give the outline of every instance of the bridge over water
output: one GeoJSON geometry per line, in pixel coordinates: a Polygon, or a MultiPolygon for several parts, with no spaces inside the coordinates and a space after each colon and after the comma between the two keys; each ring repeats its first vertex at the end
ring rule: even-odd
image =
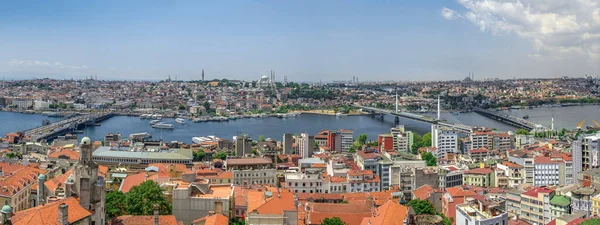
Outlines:
{"type": "Polygon", "coordinates": [[[24,136],[30,136],[32,141],[49,140],[53,139],[57,137],[79,129],[87,125],[95,125],[98,123],[114,116],[114,113],[92,113],[90,114],[80,115],[62,120],[46,125],[23,131],[24,136]]]}

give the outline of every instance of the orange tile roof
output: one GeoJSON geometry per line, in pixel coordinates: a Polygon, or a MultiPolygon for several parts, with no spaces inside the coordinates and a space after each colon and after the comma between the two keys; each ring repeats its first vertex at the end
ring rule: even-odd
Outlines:
{"type": "Polygon", "coordinates": [[[511,162],[505,161],[501,163],[503,164],[502,165],[506,166],[510,168],[525,168],[522,166],[511,162]]]}
{"type": "Polygon", "coordinates": [[[29,186],[30,187],[37,183],[37,178],[39,174],[45,174],[46,170],[41,169],[22,165],[18,164],[8,163],[1,163],[5,166],[1,168],[3,174],[0,178],[0,187],[7,187],[0,189],[0,196],[10,197],[29,186]]]}
{"type": "Polygon", "coordinates": [[[107,178],[108,171],[108,167],[107,166],[99,165],[98,167],[98,171],[99,175],[104,177],[107,178]]]}
{"type": "Polygon", "coordinates": [[[141,172],[137,174],[128,175],[122,182],[120,189],[121,192],[126,193],[130,191],[132,187],[139,185],[145,181],[146,181],[146,176],[147,174],[145,172],[141,172]]]}
{"type": "Polygon", "coordinates": [[[229,221],[229,219],[225,216],[221,214],[215,214],[213,215],[207,216],[199,218],[193,221],[192,220],[192,224],[198,224],[203,221],[204,221],[204,225],[228,225],[229,221]]]}
{"type": "Polygon", "coordinates": [[[491,169],[487,168],[478,168],[470,170],[469,170],[462,172],[465,174],[489,174],[493,172],[491,169]]]}
{"type": "Polygon", "coordinates": [[[450,196],[455,197],[473,196],[477,195],[474,191],[470,190],[465,190],[461,187],[459,186],[454,187],[446,188],[446,191],[450,196]]]}
{"type": "Polygon", "coordinates": [[[72,149],[68,148],[60,148],[55,151],[51,152],[48,156],[48,158],[58,158],[62,156],[64,157],[68,157],[71,160],[75,160],[79,159],[79,157],[80,153],[72,149]]]}
{"type": "Polygon", "coordinates": [[[384,204],[377,208],[377,215],[372,217],[364,218],[363,219],[360,225],[403,225],[405,220],[408,216],[408,207],[401,205],[394,201],[389,200],[384,204]]]}
{"type": "Polygon", "coordinates": [[[35,207],[21,211],[17,212],[11,219],[13,225],[59,225],[59,210],[58,208],[61,203],[64,203],[68,205],[68,219],[69,223],[74,223],[83,219],[90,216],[92,213],[81,206],[78,198],[71,197],[35,207]]]}
{"type": "Polygon", "coordinates": [[[414,190],[413,191],[413,196],[418,199],[423,200],[425,200],[429,198],[431,194],[435,191],[434,188],[427,184],[424,185],[414,190]]]}
{"type": "Polygon", "coordinates": [[[69,170],[63,174],[53,178],[45,182],[44,185],[49,190],[53,192],[59,187],[63,185],[66,181],[68,177],[72,174],[73,170],[74,169],[71,169],[69,170]]]}
{"type": "MultiPolygon", "coordinates": [[[[154,224],[154,216],[149,216],[129,215],[125,215],[115,218],[111,223],[111,225],[150,225],[154,224]]],[[[159,218],[159,225],[176,225],[181,224],[183,223],[177,221],[174,215],[160,215],[159,218]]]]}
{"type": "Polygon", "coordinates": [[[553,161],[550,157],[546,157],[540,156],[534,158],[534,163],[537,164],[560,164],[564,162],[562,161],[553,161]]]}
{"type": "Polygon", "coordinates": [[[289,210],[296,210],[296,207],[294,203],[294,194],[290,192],[285,191],[279,193],[273,192],[273,197],[268,198],[264,200],[264,192],[250,192],[248,198],[248,211],[249,213],[255,210],[260,214],[271,214],[282,215],[284,211],[289,210]],[[252,199],[250,199],[250,194],[252,195],[252,199]]]}

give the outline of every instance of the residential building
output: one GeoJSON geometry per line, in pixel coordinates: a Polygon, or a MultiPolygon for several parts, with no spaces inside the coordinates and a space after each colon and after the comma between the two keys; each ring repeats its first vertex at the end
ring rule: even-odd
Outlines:
{"type": "Polygon", "coordinates": [[[18,109],[30,109],[28,108],[33,107],[33,101],[29,99],[22,99],[16,98],[18,99],[12,99],[12,105],[16,105],[18,109]]]}
{"type": "Polygon", "coordinates": [[[458,131],[454,130],[442,129],[438,127],[432,135],[432,145],[437,148],[435,156],[438,158],[447,158],[447,153],[457,153],[459,145],[458,140],[458,131]]]}
{"type": "Polygon", "coordinates": [[[282,144],[283,150],[283,154],[289,155],[294,154],[293,144],[294,140],[294,138],[292,134],[286,133],[284,134],[283,135],[283,139],[282,144]]]}
{"type": "Polygon", "coordinates": [[[463,172],[463,184],[466,185],[470,185],[482,187],[495,187],[495,175],[494,171],[488,168],[475,168],[477,169],[468,170],[463,172]]]}
{"type": "Polygon", "coordinates": [[[370,217],[363,218],[360,225],[403,225],[408,223],[408,219],[409,215],[408,214],[409,210],[407,206],[401,205],[396,201],[388,200],[387,202],[377,208],[376,212],[370,217]]]}
{"type": "Polygon", "coordinates": [[[378,137],[378,151],[381,152],[387,151],[394,150],[394,137],[391,135],[393,134],[379,134],[378,137]]]}
{"type": "Polygon", "coordinates": [[[459,186],[463,184],[463,171],[455,166],[440,166],[438,172],[439,179],[438,183],[438,187],[442,189],[448,188],[450,187],[459,186]]]}
{"type": "Polygon", "coordinates": [[[506,210],[510,217],[512,218],[516,216],[519,217],[521,214],[521,196],[524,191],[520,189],[509,189],[506,193],[506,210]]]}
{"type": "Polygon", "coordinates": [[[313,153],[314,145],[315,138],[307,133],[301,133],[299,137],[296,140],[296,148],[298,149],[297,154],[299,154],[303,158],[307,158],[312,157],[313,153]]]}
{"type": "Polygon", "coordinates": [[[554,195],[554,191],[545,187],[537,187],[525,192],[521,196],[521,218],[526,221],[532,224],[547,224],[552,220],[550,204],[550,200],[554,195]]]}
{"type": "Polygon", "coordinates": [[[592,209],[593,197],[599,194],[600,192],[596,191],[596,189],[592,187],[581,187],[571,192],[571,197],[570,195],[571,203],[571,207],[572,213],[576,213],[581,212],[585,213],[588,217],[592,215],[593,210],[592,209]]]}
{"type": "Polygon", "coordinates": [[[534,184],[534,158],[533,154],[528,153],[521,151],[515,151],[511,153],[510,153],[508,159],[509,157],[509,161],[515,163],[524,167],[525,173],[525,183],[532,184],[534,184]]]}
{"type": "Polygon", "coordinates": [[[545,186],[560,185],[564,185],[564,168],[559,164],[564,164],[563,160],[559,161],[555,161],[548,157],[543,157],[535,157],[534,162],[534,175],[535,177],[534,182],[534,186],[545,186]],[[561,183],[561,178],[563,180],[561,183]],[[560,169],[563,168],[563,171],[560,169]]]}
{"type": "Polygon", "coordinates": [[[341,139],[341,152],[345,153],[349,151],[352,146],[354,142],[354,134],[352,130],[342,129],[338,131],[341,139]]]}
{"type": "Polygon", "coordinates": [[[234,137],[235,146],[235,150],[236,156],[241,157],[243,157],[249,154],[252,154],[252,139],[246,135],[244,135],[240,136],[234,137]]]}
{"type": "Polygon", "coordinates": [[[376,192],[380,191],[380,178],[370,170],[350,170],[347,174],[347,178],[349,185],[349,189],[348,187],[349,192],[376,192]]]}
{"type": "Polygon", "coordinates": [[[236,185],[241,185],[266,184],[275,185],[277,184],[276,177],[276,169],[274,168],[272,160],[269,158],[228,158],[225,163],[226,170],[233,172],[233,183],[236,185]]]}
{"type": "Polygon", "coordinates": [[[512,188],[517,188],[518,185],[521,184],[525,183],[525,171],[524,167],[515,163],[505,161],[500,164],[497,164],[496,168],[502,170],[503,175],[507,178],[507,187],[512,188]]]}
{"type": "Polygon", "coordinates": [[[534,135],[527,135],[517,134],[515,135],[514,136],[514,145],[516,149],[519,149],[527,145],[534,144],[536,141],[536,139],[534,135]]]}
{"type": "Polygon", "coordinates": [[[503,132],[501,133],[495,133],[492,135],[493,139],[493,148],[491,149],[498,150],[499,150],[503,152],[508,150],[512,148],[513,146],[513,139],[509,133],[507,132],[503,132]]]}
{"type": "Polygon", "coordinates": [[[571,202],[569,197],[564,195],[559,195],[555,194],[550,200],[551,219],[554,219],[562,216],[567,214],[571,214],[571,208],[570,206],[571,202]]]}
{"type": "MultiPolygon", "coordinates": [[[[98,212],[91,211],[81,205],[80,199],[75,197],[70,197],[68,198],[54,201],[18,212],[10,217],[10,224],[15,225],[31,225],[50,224],[73,225],[96,224],[105,224],[103,223],[93,223],[92,217],[99,214],[104,214],[104,211],[96,211],[98,212]]],[[[2,217],[6,216],[5,210],[10,212],[11,208],[6,204],[3,208],[2,217]]]]}
{"type": "Polygon", "coordinates": [[[399,125],[395,127],[394,127],[390,130],[394,140],[394,151],[397,151],[410,152],[413,142],[414,135],[413,135],[412,131],[406,131],[403,125],[399,125]]]}
{"type": "MultiPolygon", "coordinates": [[[[172,215],[159,215],[156,209],[154,215],[150,216],[134,215],[125,215],[119,216],[112,220],[110,224],[113,225],[132,225],[147,224],[162,225],[166,225],[183,224],[179,221],[172,215]]],[[[208,223],[203,225],[209,225],[208,223]]]]}
{"type": "Polygon", "coordinates": [[[264,191],[260,190],[256,191],[252,190],[247,193],[248,212],[245,218],[245,224],[252,225],[261,225],[265,224],[276,225],[298,225],[298,204],[295,200],[295,195],[287,190],[283,189],[281,190],[274,190],[264,191]]]}
{"type": "Polygon", "coordinates": [[[583,137],[580,136],[578,140],[573,141],[572,145],[573,163],[573,174],[577,174],[582,171],[586,170],[600,167],[600,133],[594,135],[583,137]]]}
{"type": "Polygon", "coordinates": [[[478,195],[474,191],[467,189],[465,189],[461,186],[452,187],[446,188],[446,190],[442,197],[442,212],[446,217],[453,218],[456,222],[456,215],[457,209],[456,211],[457,205],[464,204],[467,197],[473,197],[478,195]]]}
{"type": "Polygon", "coordinates": [[[473,162],[482,162],[486,160],[489,156],[489,152],[487,148],[483,147],[482,148],[478,148],[474,149],[468,151],[468,155],[472,161],[473,162]]]}
{"type": "Polygon", "coordinates": [[[323,175],[322,171],[313,169],[307,169],[303,172],[289,173],[284,174],[285,179],[285,183],[284,187],[294,191],[294,193],[321,193],[323,189],[323,175]]]}
{"type": "Polygon", "coordinates": [[[455,224],[458,225],[508,225],[508,213],[502,210],[500,205],[494,202],[490,201],[480,201],[473,198],[467,198],[464,204],[456,205],[456,217],[455,224]]]}
{"type": "Polygon", "coordinates": [[[493,144],[491,138],[493,133],[490,131],[475,131],[477,132],[473,132],[470,134],[471,148],[469,149],[480,149],[482,148],[491,149],[493,148],[493,144]]]}
{"type": "Polygon", "coordinates": [[[341,219],[344,224],[349,225],[359,225],[364,218],[372,216],[375,210],[374,206],[374,202],[371,198],[362,202],[340,204],[338,203],[306,202],[301,210],[304,211],[304,216],[299,219],[301,224],[312,225],[323,224],[323,220],[327,218],[337,217],[341,219]]]}
{"type": "Polygon", "coordinates": [[[225,184],[211,184],[209,180],[203,179],[197,179],[195,174],[184,174],[180,182],[175,181],[175,186],[172,191],[172,211],[176,218],[186,224],[191,224],[192,221],[200,217],[207,216],[212,212],[225,216],[228,218],[233,218],[234,214],[234,189],[233,185],[225,184]]]}
{"type": "Polygon", "coordinates": [[[592,215],[600,215],[600,194],[596,194],[592,199],[592,215]]]}

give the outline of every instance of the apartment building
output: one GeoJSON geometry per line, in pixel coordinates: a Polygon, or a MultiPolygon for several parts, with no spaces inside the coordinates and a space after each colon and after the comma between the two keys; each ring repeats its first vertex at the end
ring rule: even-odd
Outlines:
{"type": "Polygon", "coordinates": [[[348,152],[350,149],[354,142],[354,134],[352,130],[342,129],[338,131],[341,138],[341,151],[344,153],[348,152]]]}
{"type": "Polygon", "coordinates": [[[502,171],[502,175],[506,177],[507,181],[506,187],[513,188],[517,188],[518,185],[521,184],[525,183],[525,170],[523,166],[510,162],[506,161],[496,165],[497,169],[498,169],[502,171]]]}
{"type": "Polygon", "coordinates": [[[495,181],[495,175],[494,171],[488,168],[475,168],[477,169],[468,170],[463,172],[463,184],[468,185],[470,185],[482,187],[494,187],[496,186],[495,181]]]}
{"type": "Polygon", "coordinates": [[[502,210],[500,204],[490,201],[480,201],[473,198],[467,198],[464,204],[456,205],[456,225],[508,225],[508,213],[502,210]]]}
{"type": "Polygon", "coordinates": [[[541,157],[535,157],[534,162],[534,175],[535,177],[534,182],[534,186],[541,186],[564,185],[564,162],[561,160],[553,160],[549,157],[545,157],[539,156],[541,157]]]}
{"type": "Polygon", "coordinates": [[[314,144],[315,140],[314,136],[311,136],[307,133],[301,133],[299,137],[296,139],[296,143],[297,153],[298,154],[303,158],[307,158],[312,157],[314,148],[314,144]]]}
{"type": "Polygon", "coordinates": [[[573,169],[573,174],[577,174],[582,171],[586,170],[600,167],[600,133],[591,136],[581,137],[577,140],[573,141],[572,145],[573,169]]]}
{"type": "Polygon", "coordinates": [[[410,152],[413,142],[414,134],[410,131],[406,131],[403,125],[398,125],[398,126],[391,128],[390,131],[393,137],[394,144],[394,148],[393,150],[397,151],[410,152]]]}
{"type": "Polygon", "coordinates": [[[307,169],[303,172],[287,173],[284,174],[285,179],[285,183],[284,187],[294,191],[294,193],[323,193],[323,185],[324,181],[323,176],[321,170],[307,169]]]}
{"type": "Polygon", "coordinates": [[[468,155],[472,161],[473,162],[482,162],[486,160],[489,156],[489,152],[487,148],[483,147],[481,148],[473,149],[468,151],[468,155]]]}
{"type": "Polygon", "coordinates": [[[495,150],[506,151],[512,148],[513,146],[513,139],[510,134],[506,132],[501,132],[503,133],[495,133],[491,136],[493,136],[493,149],[495,150]]]}
{"type": "Polygon", "coordinates": [[[545,187],[537,187],[525,192],[521,196],[521,218],[526,221],[532,224],[548,224],[552,219],[550,205],[550,200],[554,195],[554,191],[545,187]]]}
{"type": "Polygon", "coordinates": [[[447,158],[447,153],[457,153],[459,145],[458,140],[458,131],[454,130],[443,129],[437,128],[439,129],[435,129],[435,133],[432,134],[432,139],[435,135],[435,137],[432,141],[433,146],[437,148],[435,156],[438,158],[447,158]]]}
{"type": "Polygon", "coordinates": [[[394,150],[394,139],[392,135],[393,134],[379,134],[378,137],[378,151],[381,152],[394,150]]]}
{"type": "Polygon", "coordinates": [[[525,183],[532,184],[534,184],[534,158],[533,154],[528,153],[521,151],[513,151],[513,152],[509,154],[509,161],[519,165],[523,166],[525,171],[525,183]]]}
{"type": "Polygon", "coordinates": [[[475,131],[477,132],[473,132],[470,134],[471,148],[469,149],[478,149],[483,148],[492,149],[493,147],[493,132],[489,131],[475,131]]]}
{"type": "Polygon", "coordinates": [[[349,189],[348,187],[349,192],[380,192],[380,178],[370,170],[351,170],[347,172],[347,180],[349,184],[349,189]]]}
{"type": "Polygon", "coordinates": [[[277,184],[276,177],[276,169],[274,169],[273,163],[270,158],[228,158],[225,163],[226,170],[233,172],[233,184],[238,185],[247,185],[260,184],[258,185],[266,184],[275,185],[277,184]]]}
{"type": "Polygon", "coordinates": [[[450,187],[459,186],[463,184],[463,171],[455,166],[440,166],[438,170],[439,181],[438,182],[438,187],[442,189],[448,188],[450,187]]]}

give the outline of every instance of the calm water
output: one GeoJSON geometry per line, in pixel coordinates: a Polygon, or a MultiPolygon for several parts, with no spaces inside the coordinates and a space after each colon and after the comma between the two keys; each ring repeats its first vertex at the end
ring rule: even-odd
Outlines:
{"type": "MultiPolygon", "coordinates": [[[[100,140],[108,133],[121,133],[125,137],[132,133],[148,132],[153,135],[153,139],[161,138],[167,141],[179,140],[190,144],[192,137],[213,135],[230,140],[233,136],[245,133],[256,139],[260,134],[280,141],[283,133],[299,133],[306,132],[314,134],[324,129],[348,129],[353,130],[356,136],[363,133],[367,134],[371,140],[376,140],[377,135],[381,133],[387,133],[394,124],[394,118],[386,115],[382,121],[379,117],[361,116],[351,116],[339,117],[323,115],[313,115],[307,114],[296,117],[283,119],[277,118],[259,118],[243,119],[226,122],[216,122],[194,123],[190,121],[183,125],[178,124],[172,119],[163,119],[163,122],[172,123],[176,129],[168,130],[163,130],[151,128],[148,120],[142,120],[137,117],[116,116],[103,122],[101,126],[93,127],[87,127],[80,136],[89,136],[94,140],[100,140]]],[[[600,106],[585,106],[581,107],[543,108],[528,110],[511,110],[503,112],[518,116],[529,115],[531,121],[549,126],[551,117],[555,117],[555,128],[575,128],[577,122],[584,119],[588,121],[587,125],[592,125],[591,120],[596,118],[600,123],[600,106]]],[[[16,131],[28,129],[41,125],[43,119],[55,121],[60,118],[50,118],[40,115],[0,112],[0,135],[16,131]]],[[[443,112],[442,117],[452,122],[460,121],[464,125],[493,127],[501,131],[513,131],[515,128],[473,113],[465,113],[456,115],[443,112]]],[[[429,124],[401,118],[399,124],[404,124],[407,129],[421,134],[430,131],[429,124]]]]}

